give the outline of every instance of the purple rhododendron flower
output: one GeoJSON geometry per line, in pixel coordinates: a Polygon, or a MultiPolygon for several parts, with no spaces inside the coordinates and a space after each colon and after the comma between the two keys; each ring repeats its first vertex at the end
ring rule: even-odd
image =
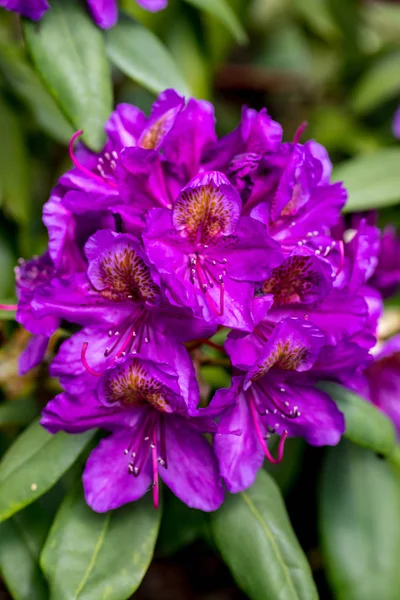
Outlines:
{"type": "Polygon", "coordinates": [[[147,231],[143,234],[144,244],[150,259],[166,277],[166,282],[173,296],[184,304],[180,289],[189,289],[189,297],[201,304],[204,320],[251,331],[254,325],[252,306],[256,282],[263,280],[282,259],[279,247],[267,234],[266,228],[260,223],[248,217],[241,217],[241,198],[222,173],[213,171],[204,173],[191,180],[178,197],[172,211],[159,209],[151,210],[147,223],[147,231]]]}
{"type": "Polygon", "coordinates": [[[157,364],[144,359],[128,357],[108,370],[94,382],[93,389],[84,396],[74,396],[63,393],[50,402],[43,412],[42,425],[51,432],[62,430],[74,433],[98,426],[112,431],[110,436],[102,440],[97,448],[93,450],[87,463],[83,478],[86,500],[95,511],[104,512],[141,497],[151,486],[153,490],[154,506],[158,507],[158,476],[164,481],[180,499],[193,508],[209,511],[217,509],[223,501],[223,491],[214,454],[210,445],[201,433],[214,428],[213,422],[205,417],[189,417],[189,403],[196,403],[196,392],[192,384],[182,388],[177,373],[166,364],[157,364]],[[188,398],[188,388],[192,397],[188,398]]]}
{"type": "Polygon", "coordinates": [[[214,445],[220,466],[220,470],[228,489],[233,492],[241,491],[253,483],[266,455],[271,462],[279,462],[286,436],[302,436],[312,445],[336,445],[345,429],[343,416],[328,395],[315,387],[315,380],[312,376],[312,368],[317,360],[325,340],[324,334],[307,321],[292,317],[283,320],[277,325],[256,360],[246,373],[234,377],[231,389],[217,391],[210,406],[209,412],[225,410],[220,420],[214,445]],[[278,460],[272,458],[266,440],[274,433],[281,435],[278,460]]]}
{"type": "MultiPolygon", "coordinates": [[[[96,24],[103,29],[107,29],[115,25],[118,19],[118,5],[117,0],[87,0],[89,9],[96,24]]],[[[34,21],[40,20],[46,11],[51,8],[47,0],[0,0],[0,6],[10,11],[15,12],[34,21]]],[[[168,0],[136,0],[137,4],[150,11],[156,12],[165,8],[168,4],[168,0]]]]}
{"type": "Polygon", "coordinates": [[[35,335],[24,354],[21,367],[26,370],[41,360],[50,337],[62,321],[64,330],[74,323],[73,333],[63,341],[49,369],[65,389],[43,411],[42,424],[51,432],[62,430],[75,434],[97,426],[111,433],[91,453],[84,474],[85,497],[94,510],[105,511],[136,499],[152,488],[157,507],[160,477],[188,506],[214,511],[223,501],[223,484],[234,493],[251,485],[265,457],[279,463],[287,436],[301,436],[314,445],[337,444],[345,428],[343,416],[331,398],[316,385],[322,380],[331,380],[360,391],[373,400],[372,372],[383,366],[384,356],[374,361],[369,350],[376,344],[377,324],[382,311],[382,293],[397,283],[396,257],[397,239],[390,230],[380,234],[370,214],[346,220],[340,214],[347,195],[341,183],[330,183],[331,165],[325,149],[314,141],[300,143],[302,125],[291,143],[282,143],[282,128],[263,110],[244,109],[238,129],[218,140],[213,107],[207,102],[184,98],[172,90],[165,90],[155,102],[149,117],[130,104],[120,104],[106,122],[106,146],[95,154],[72,138],[69,151],[74,167],[61,176],[44,207],[43,218],[49,234],[48,253],[20,265],[17,270],[18,320],[35,335]],[[198,377],[205,343],[226,354],[233,366],[232,387],[218,390],[208,406],[200,405],[198,377]],[[229,331],[223,349],[207,338],[228,327],[229,331]],[[281,436],[275,459],[266,440],[273,434],[281,436]],[[214,433],[212,445],[203,433],[214,433]]]}

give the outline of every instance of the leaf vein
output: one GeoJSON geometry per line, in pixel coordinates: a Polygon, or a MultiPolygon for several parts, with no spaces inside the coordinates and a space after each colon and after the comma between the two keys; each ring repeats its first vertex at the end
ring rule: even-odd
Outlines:
{"type": "Polygon", "coordinates": [[[267,525],[262,516],[262,515],[246,492],[242,492],[241,494],[250,511],[255,517],[260,524],[268,539],[276,555],[278,562],[281,566],[286,580],[290,589],[294,592],[294,598],[298,598],[298,595],[295,588],[288,568],[281,553],[278,545],[277,545],[270,529],[267,525]]]}
{"type": "Polygon", "coordinates": [[[101,531],[95,547],[93,553],[91,560],[83,577],[80,583],[77,588],[74,596],[74,600],[78,600],[78,598],[83,589],[86,584],[89,577],[95,565],[96,560],[99,553],[104,542],[104,540],[108,527],[111,516],[111,513],[109,512],[106,517],[101,531]]]}

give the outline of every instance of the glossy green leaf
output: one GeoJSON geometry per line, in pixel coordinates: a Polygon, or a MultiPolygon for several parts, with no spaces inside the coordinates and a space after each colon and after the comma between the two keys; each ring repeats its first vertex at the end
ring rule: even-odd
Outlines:
{"type": "Polygon", "coordinates": [[[232,9],[227,0],[185,0],[190,4],[214,16],[227,27],[238,42],[243,44],[248,40],[247,35],[234,11],[232,9]]]}
{"type": "Polygon", "coordinates": [[[389,455],[394,451],[396,440],[396,435],[394,427],[391,420],[381,411],[363,398],[344,387],[330,382],[325,382],[319,386],[326,391],[335,402],[340,410],[344,414],[346,426],[345,437],[360,446],[371,449],[375,452],[385,456],[389,455]]]}
{"type": "Polygon", "coordinates": [[[174,60],[168,50],[153,33],[127,16],[121,16],[117,25],[106,32],[107,52],[112,62],[123,72],[134,80],[153,92],[158,93],[167,88],[173,88],[185,95],[191,94],[174,60]]]}
{"type": "Polygon", "coordinates": [[[352,96],[351,105],[354,111],[360,114],[366,113],[374,109],[382,103],[400,94],[400,53],[394,53],[379,60],[364,76],[355,88],[352,96]]]}
{"type": "Polygon", "coordinates": [[[66,471],[75,461],[93,436],[96,430],[92,430],[78,435],[69,435],[63,432],[52,435],[43,429],[37,420],[21,434],[5,454],[0,464],[0,521],[3,521],[29,504],[42,495],[57,482],[66,471]]]}
{"type": "Polygon", "coordinates": [[[0,403],[0,427],[12,425],[24,425],[30,423],[35,416],[37,415],[38,411],[36,402],[31,398],[23,398],[16,400],[8,401],[0,403]]]}
{"type": "Polygon", "coordinates": [[[34,504],[0,524],[0,572],[7,586],[15,600],[48,600],[48,589],[43,575],[39,566],[39,556],[51,522],[51,514],[35,502],[34,504]]]}
{"type": "Polygon", "coordinates": [[[212,529],[215,542],[225,562],[230,569],[237,583],[252,600],[278,599],[283,600],[313,600],[318,598],[310,567],[290,524],[279,489],[269,474],[264,471],[260,471],[253,486],[244,492],[228,496],[220,509],[211,515],[212,529]]]}
{"type": "Polygon", "coordinates": [[[50,136],[62,142],[68,142],[74,132],[73,128],[62,113],[54,100],[33,70],[24,58],[22,50],[0,41],[0,72],[6,81],[16,94],[29,108],[39,126],[50,136]]]}
{"type": "Polygon", "coordinates": [[[161,509],[157,510],[153,508],[151,494],[147,494],[144,498],[120,509],[100,514],[94,512],[86,505],[80,484],[71,491],[62,504],[57,514],[41,556],[41,564],[50,585],[50,600],[97,600],[101,599],[114,600],[126,600],[139,586],[147,570],[152,558],[161,519],[161,509]]]}
{"type": "Polygon", "coordinates": [[[333,176],[334,181],[343,181],[349,193],[349,198],[344,210],[348,212],[373,209],[379,209],[397,204],[400,200],[400,148],[386,148],[376,152],[351,159],[341,164],[334,169],[333,176]]]}
{"type": "MultiPolygon", "coordinates": [[[[29,173],[26,150],[26,142],[22,131],[20,122],[17,115],[0,97],[0,128],[1,134],[0,155],[0,195],[1,203],[5,212],[12,216],[19,224],[25,224],[29,221],[30,211],[29,173]]],[[[5,245],[5,241],[1,239],[0,252],[3,256],[6,252],[5,245]]],[[[12,277],[12,268],[10,273],[12,277]]]]}
{"type": "Polygon", "coordinates": [[[329,449],[323,472],[320,496],[320,526],[325,562],[336,600],[397,600],[399,596],[400,582],[400,571],[398,563],[400,552],[400,480],[390,465],[369,451],[360,448],[344,440],[337,448],[329,449]]]}
{"type": "Polygon", "coordinates": [[[25,40],[35,65],[44,82],[62,110],[75,128],[84,130],[84,140],[92,149],[99,150],[104,142],[104,124],[112,109],[112,91],[110,69],[106,54],[104,39],[101,31],[94,23],[88,14],[83,3],[78,0],[53,0],[51,8],[38,24],[25,19],[23,26],[25,40]]]}

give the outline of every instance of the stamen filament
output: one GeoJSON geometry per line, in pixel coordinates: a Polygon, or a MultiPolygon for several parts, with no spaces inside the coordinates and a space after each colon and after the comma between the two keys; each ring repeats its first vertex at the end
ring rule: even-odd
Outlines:
{"type": "Polygon", "coordinates": [[[152,456],[153,478],[153,486],[152,490],[153,494],[153,504],[155,509],[158,509],[159,505],[159,479],[158,472],[157,449],[157,445],[156,426],[154,426],[152,436],[152,444],[151,448],[152,456]]]}
{"type": "Polygon", "coordinates": [[[335,275],[335,277],[336,279],[343,269],[345,260],[344,245],[343,239],[342,241],[341,239],[338,243],[340,255],[340,260],[338,268],[335,275]]]}
{"type": "Polygon", "coordinates": [[[0,304],[0,310],[11,311],[16,311],[18,308],[18,304],[12,304],[8,305],[0,304]]]}
{"type": "Polygon", "coordinates": [[[103,374],[102,373],[95,371],[88,363],[86,358],[86,354],[88,346],[88,342],[84,342],[82,346],[81,353],[81,360],[85,368],[90,374],[94,376],[99,377],[103,374]]]}
{"type": "Polygon", "coordinates": [[[301,142],[300,141],[301,137],[308,125],[307,121],[304,121],[298,128],[295,133],[293,140],[293,144],[297,144],[301,142]]]}
{"type": "Polygon", "coordinates": [[[288,434],[286,430],[283,433],[280,440],[278,450],[278,457],[275,459],[271,454],[265,441],[259,425],[256,408],[251,394],[249,394],[249,405],[251,413],[252,418],[256,432],[258,438],[265,455],[269,461],[273,464],[279,464],[283,458],[284,446],[286,438],[288,434]]]}
{"type": "Polygon", "coordinates": [[[78,169],[83,173],[94,180],[102,184],[106,183],[111,187],[118,189],[118,185],[114,182],[95,174],[79,162],[74,154],[74,150],[73,148],[75,140],[83,134],[83,130],[78,130],[72,137],[69,144],[69,153],[71,160],[77,169],[78,169]]]}

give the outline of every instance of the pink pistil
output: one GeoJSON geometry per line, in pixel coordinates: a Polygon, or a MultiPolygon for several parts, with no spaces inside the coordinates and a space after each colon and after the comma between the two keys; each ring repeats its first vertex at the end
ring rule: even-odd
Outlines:
{"type": "Polygon", "coordinates": [[[280,439],[279,443],[278,452],[278,456],[276,459],[272,456],[264,439],[261,431],[257,416],[257,411],[253,399],[250,395],[249,400],[250,409],[257,436],[265,455],[269,461],[273,464],[279,464],[283,457],[284,447],[285,441],[288,435],[286,429],[283,433],[280,439]]]}
{"type": "Polygon", "coordinates": [[[340,255],[340,260],[338,268],[335,275],[335,277],[336,279],[341,272],[344,266],[345,258],[344,247],[344,243],[341,239],[338,243],[340,255]]]}
{"type": "Polygon", "coordinates": [[[12,304],[8,305],[0,304],[0,310],[9,311],[16,311],[18,308],[18,304],[12,304]]]}
{"type": "Polygon", "coordinates": [[[158,469],[157,450],[156,427],[153,428],[151,452],[152,452],[153,483],[152,491],[153,493],[153,504],[155,509],[158,509],[159,505],[159,486],[158,469]]]}
{"type": "Polygon", "coordinates": [[[97,175],[91,171],[79,162],[77,158],[75,157],[73,148],[75,140],[83,134],[83,130],[78,130],[72,137],[69,144],[69,153],[71,160],[77,169],[78,169],[83,173],[94,180],[104,185],[105,183],[110,186],[114,188],[118,189],[118,185],[114,182],[97,175]]]}
{"type": "Polygon", "coordinates": [[[295,133],[293,140],[293,144],[298,144],[300,141],[301,137],[308,125],[307,121],[304,121],[298,128],[295,133]]]}
{"type": "Polygon", "coordinates": [[[88,342],[84,342],[82,346],[81,353],[81,360],[83,365],[88,372],[92,375],[98,377],[99,377],[103,374],[93,370],[88,363],[86,358],[86,354],[88,346],[88,342]]]}
{"type": "Polygon", "coordinates": [[[224,299],[225,289],[224,284],[222,281],[220,284],[220,315],[221,317],[224,313],[224,299]]]}

